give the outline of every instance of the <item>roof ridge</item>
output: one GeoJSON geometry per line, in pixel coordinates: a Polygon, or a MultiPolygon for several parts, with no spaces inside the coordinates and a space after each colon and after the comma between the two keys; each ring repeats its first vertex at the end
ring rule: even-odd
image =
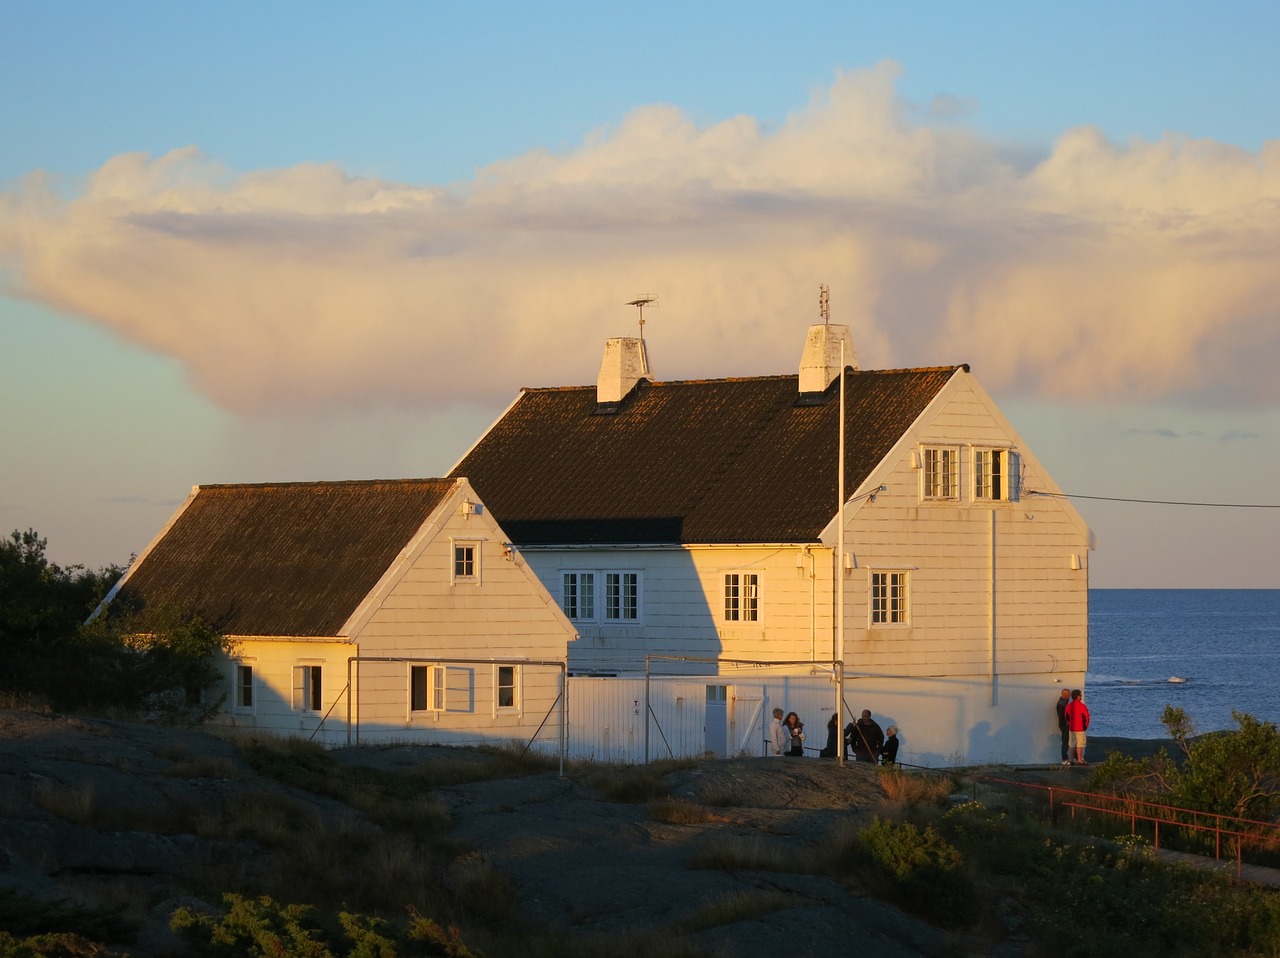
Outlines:
{"type": "MultiPolygon", "coordinates": [[[[799,379],[798,372],[788,374],[765,374],[754,376],[745,376],[672,380],[646,380],[652,387],[729,383],[795,380],[799,379]]],[[[917,373],[930,373],[960,369],[969,370],[968,363],[915,367],[903,367],[880,369],[854,369],[852,375],[871,375],[917,373]]],[[[521,387],[520,392],[535,393],[570,392],[597,389],[595,385],[530,386],[521,387]]]]}
{"type": "Polygon", "coordinates": [[[455,483],[456,479],[444,477],[424,477],[418,478],[351,479],[343,480],[321,480],[273,481],[253,483],[222,483],[200,484],[196,487],[201,491],[219,491],[261,489],[296,489],[314,487],[340,487],[400,485],[435,483],[455,483]]]}

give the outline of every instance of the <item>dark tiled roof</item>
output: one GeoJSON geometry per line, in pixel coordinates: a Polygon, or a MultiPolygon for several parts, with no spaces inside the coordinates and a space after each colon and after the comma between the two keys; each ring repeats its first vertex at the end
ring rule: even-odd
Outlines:
{"type": "MultiPolygon", "coordinates": [[[[638,384],[615,414],[598,414],[595,387],[528,389],[450,474],[467,478],[514,542],[522,544],[646,543],[708,543],[814,541],[837,511],[838,388],[835,382],[820,396],[801,401],[797,376],[638,384]]],[[[960,366],[918,369],[850,372],[846,377],[846,491],[851,493],[897,442],[960,366]]]]}
{"type": "Polygon", "coordinates": [[[202,486],[163,537],[125,579],[121,595],[143,604],[143,611],[193,613],[228,635],[334,636],[454,485],[451,479],[294,483],[202,486]]]}

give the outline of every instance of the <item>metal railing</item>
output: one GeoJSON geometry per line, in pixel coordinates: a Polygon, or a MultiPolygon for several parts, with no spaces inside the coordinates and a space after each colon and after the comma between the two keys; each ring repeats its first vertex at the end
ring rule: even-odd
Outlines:
{"type": "Polygon", "coordinates": [[[1160,851],[1162,825],[1167,835],[1182,833],[1212,838],[1214,860],[1223,860],[1223,842],[1227,841],[1229,853],[1234,852],[1237,878],[1242,876],[1244,847],[1251,845],[1260,849],[1280,847],[1280,823],[1259,821],[1231,815],[1203,811],[1120,794],[1090,792],[988,776],[973,776],[976,801],[976,783],[981,782],[1041,793],[1046,797],[1050,822],[1056,825],[1060,809],[1068,809],[1073,819],[1078,811],[1128,820],[1132,834],[1137,834],[1139,822],[1150,824],[1153,831],[1153,847],[1160,851]]]}

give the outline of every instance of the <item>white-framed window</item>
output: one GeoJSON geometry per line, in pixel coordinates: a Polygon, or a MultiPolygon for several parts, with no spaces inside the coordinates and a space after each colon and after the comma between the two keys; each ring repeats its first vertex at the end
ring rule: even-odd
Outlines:
{"type": "Polygon", "coordinates": [[[481,551],[479,542],[472,540],[460,540],[456,539],[451,541],[452,562],[451,567],[451,584],[470,583],[479,583],[481,570],[481,551]]]}
{"type": "Polygon", "coordinates": [[[573,621],[594,621],[596,616],[595,603],[595,573],[588,571],[567,571],[562,573],[562,608],[566,616],[573,621]]]}
{"type": "Polygon", "coordinates": [[[746,573],[735,572],[724,574],[724,621],[729,622],[759,622],[759,599],[760,577],[758,573],[746,573]]]}
{"type": "Polygon", "coordinates": [[[1020,458],[1017,452],[1008,449],[976,447],[973,451],[973,472],[974,480],[973,497],[975,501],[1016,501],[1019,497],[1020,471],[1020,458]]]}
{"type": "Polygon", "coordinates": [[[639,619],[639,573],[635,572],[610,571],[605,573],[605,593],[604,610],[606,622],[633,622],[639,619]]]}
{"type": "Polygon", "coordinates": [[[251,662],[237,662],[234,668],[234,678],[233,701],[235,710],[245,712],[253,711],[255,704],[255,693],[254,668],[251,662]]]}
{"type": "Polygon", "coordinates": [[[314,664],[300,664],[293,667],[293,684],[292,705],[293,711],[320,712],[322,707],[322,666],[314,664]]]}
{"type": "Polygon", "coordinates": [[[520,671],[518,666],[512,665],[500,665],[496,667],[495,678],[495,703],[498,710],[515,710],[519,708],[520,699],[519,692],[519,683],[520,671]]]}
{"type": "Polygon", "coordinates": [[[929,446],[921,449],[922,483],[922,497],[926,499],[955,500],[959,498],[959,488],[960,456],[959,449],[952,447],[929,446]]]}
{"type": "Polygon", "coordinates": [[[910,595],[908,571],[873,571],[870,578],[870,620],[872,625],[904,625],[909,623],[909,601],[910,595]]]}
{"type": "Polygon", "coordinates": [[[638,623],[642,617],[643,589],[643,573],[633,570],[571,570],[561,570],[561,608],[571,621],[584,623],[627,624],[638,623]]]}
{"type": "Polygon", "coordinates": [[[436,665],[412,665],[410,669],[410,712],[445,712],[447,701],[446,671],[444,666],[436,665]]]}

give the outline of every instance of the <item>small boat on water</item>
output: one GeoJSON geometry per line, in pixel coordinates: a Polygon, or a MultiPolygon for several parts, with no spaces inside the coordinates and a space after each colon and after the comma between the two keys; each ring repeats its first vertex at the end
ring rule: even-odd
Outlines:
{"type": "Polygon", "coordinates": [[[1174,675],[1168,678],[1167,682],[1171,684],[1183,684],[1187,682],[1186,678],[1174,675]]]}

